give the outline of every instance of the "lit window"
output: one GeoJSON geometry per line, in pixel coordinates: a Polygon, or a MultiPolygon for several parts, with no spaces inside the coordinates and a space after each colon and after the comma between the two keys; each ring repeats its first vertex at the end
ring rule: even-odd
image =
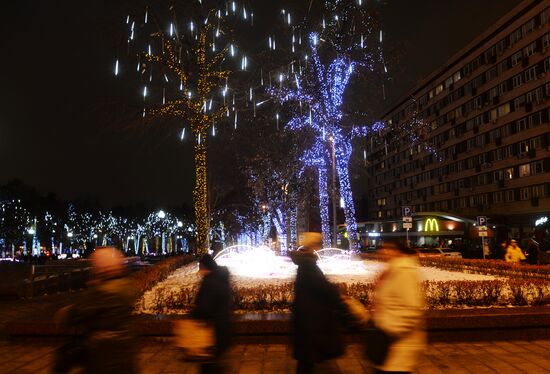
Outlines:
{"type": "Polygon", "coordinates": [[[501,117],[509,113],[510,111],[510,105],[511,104],[507,103],[498,108],[498,117],[501,117]]]}
{"type": "Polygon", "coordinates": [[[514,169],[512,168],[509,168],[505,169],[506,180],[507,179],[513,179],[514,175],[514,169]]]}
{"type": "Polygon", "coordinates": [[[519,165],[519,176],[522,177],[530,176],[531,175],[531,171],[530,164],[519,165]]]}
{"type": "Polygon", "coordinates": [[[460,80],[461,79],[461,75],[460,71],[457,71],[453,76],[453,81],[456,82],[460,80]]]}

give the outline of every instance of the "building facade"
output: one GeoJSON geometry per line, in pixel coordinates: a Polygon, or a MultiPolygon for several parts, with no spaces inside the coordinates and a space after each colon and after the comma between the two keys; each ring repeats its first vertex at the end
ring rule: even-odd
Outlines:
{"type": "Polygon", "coordinates": [[[416,135],[419,140],[414,146],[404,140],[378,139],[369,156],[368,220],[395,222],[400,219],[402,206],[411,206],[414,213],[441,212],[473,219],[480,215],[489,216],[491,224],[505,226],[508,236],[515,236],[534,227],[536,220],[550,214],[550,1],[540,0],[521,3],[419,84],[383,116],[384,120],[405,129],[412,123],[423,123],[416,135]]]}

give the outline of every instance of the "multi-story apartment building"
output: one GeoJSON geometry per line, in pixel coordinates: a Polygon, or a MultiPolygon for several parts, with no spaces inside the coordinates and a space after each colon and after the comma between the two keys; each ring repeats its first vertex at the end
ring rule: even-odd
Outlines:
{"type": "Polygon", "coordinates": [[[416,134],[423,139],[413,146],[405,141],[387,143],[371,150],[369,167],[369,220],[381,222],[399,222],[402,206],[410,206],[418,216],[426,216],[426,212],[442,212],[472,219],[480,215],[489,216],[492,224],[500,224],[514,230],[528,230],[539,217],[550,216],[550,4],[548,0],[529,0],[521,3],[425,79],[383,115],[383,119],[394,124],[421,121],[425,124],[422,134],[416,134]]]}

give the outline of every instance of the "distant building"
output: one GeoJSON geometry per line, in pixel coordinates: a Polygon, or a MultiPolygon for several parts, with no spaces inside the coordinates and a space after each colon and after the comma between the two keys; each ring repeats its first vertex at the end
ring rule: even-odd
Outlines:
{"type": "Polygon", "coordinates": [[[403,231],[401,220],[401,206],[411,206],[414,214],[434,212],[473,219],[480,214],[490,218],[489,224],[503,227],[496,236],[520,235],[532,230],[537,219],[550,215],[550,129],[549,118],[550,94],[550,2],[542,0],[522,2],[420,83],[385,113],[383,119],[394,124],[420,120],[426,124],[423,134],[417,134],[427,144],[432,144],[436,152],[430,152],[421,146],[413,147],[405,142],[372,142],[374,148],[370,149],[368,189],[368,220],[398,224],[391,231],[403,231]]]}

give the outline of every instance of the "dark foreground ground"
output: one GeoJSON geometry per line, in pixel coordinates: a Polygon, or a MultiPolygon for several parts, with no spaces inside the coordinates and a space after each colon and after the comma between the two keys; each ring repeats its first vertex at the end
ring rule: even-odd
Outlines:
{"type": "MultiPolygon", "coordinates": [[[[550,372],[550,340],[536,340],[534,341],[511,341],[464,343],[431,343],[416,372],[421,374],[442,373],[472,373],[476,374],[493,373],[528,373],[537,374],[550,372]]],[[[50,373],[54,350],[61,344],[63,340],[45,339],[24,339],[26,340],[0,341],[0,373],[35,374],[50,373]]],[[[232,373],[250,374],[255,373],[293,373],[295,369],[295,362],[291,357],[290,349],[284,344],[239,344],[232,348],[228,358],[232,373]]],[[[180,353],[171,343],[170,339],[157,339],[149,338],[140,340],[141,347],[139,357],[141,373],[198,373],[196,365],[182,362],[180,353]]],[[[346,354],[339,359],[318,368],[317,373],[371,373],[372,369],[368,363],[362,359],[361,345],[353,344],[348,346],[346,354]]],[[[81,372],[75,369],[73,373],[81,372]]]]}

